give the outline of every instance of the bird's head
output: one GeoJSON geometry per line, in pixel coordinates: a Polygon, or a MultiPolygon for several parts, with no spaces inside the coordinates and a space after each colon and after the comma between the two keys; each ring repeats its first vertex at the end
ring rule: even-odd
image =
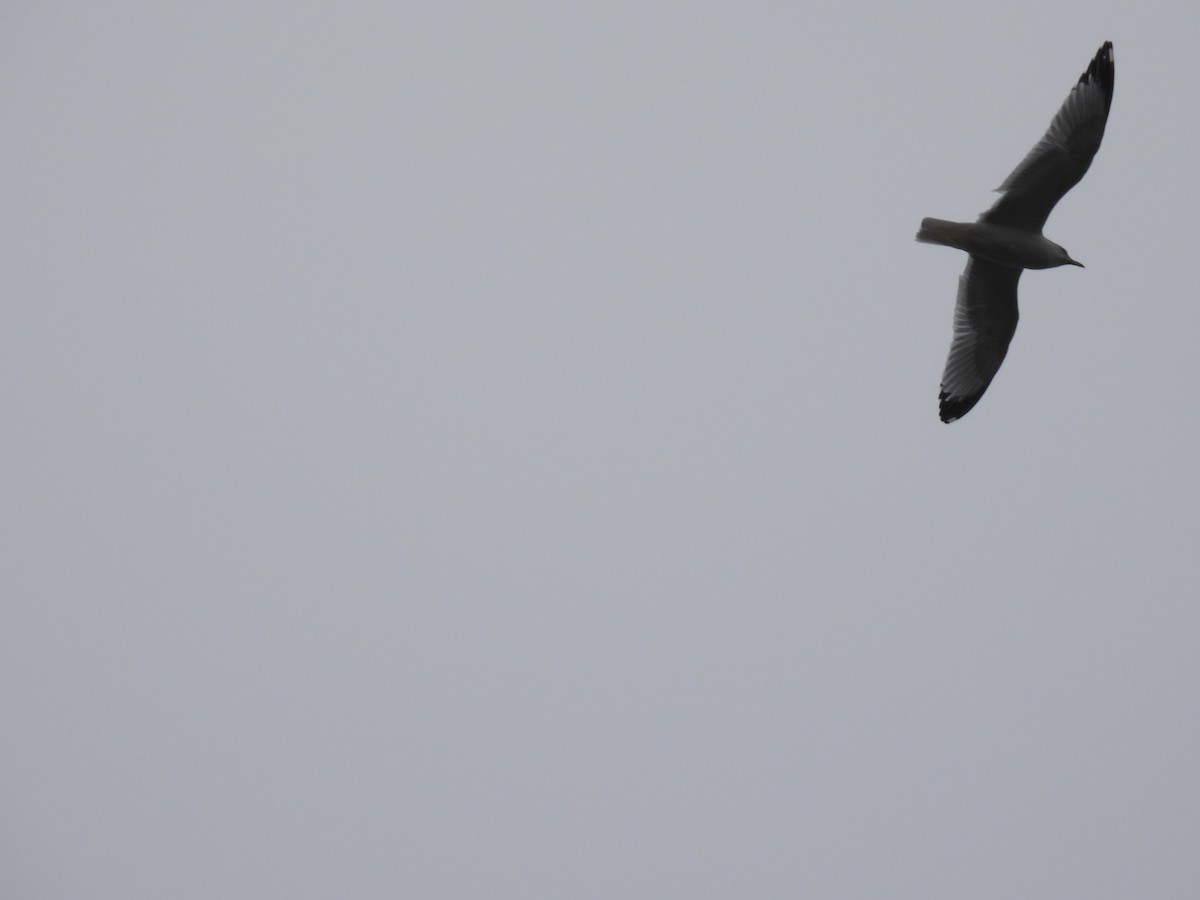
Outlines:
{"type": "Polygon", "coordinates": [[[1070,257],[1069,253],[1064,248],[1059,245],[1055,245],[1060,256],[1060,261],[1057,265],[1072,265],[1084,268],[1084,265],[1070,257]]]}

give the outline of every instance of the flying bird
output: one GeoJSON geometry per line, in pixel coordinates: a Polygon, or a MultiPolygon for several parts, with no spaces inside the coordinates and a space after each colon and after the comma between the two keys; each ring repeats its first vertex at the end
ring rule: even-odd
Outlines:
{"type": "Polygon", "coordinates": [[[1113,44],[1105,41],[1063,103],[1045,134],[997,190],[1003,195],[973,223],[960,223],[931,218],[923,219],[916,240],[965,250],[970,256],[959,282],[954,318],[953,337],[939,393],[941,421],[949,423],[967,414],[981,398],[1003,362],[1018,322],[1017,284],[1023,270],[1082,264],[1072,259],[1064,248],[1042,236],[1043,225],[1055,205],[1085,175],[1102,140],[1114,91],[1113,44]]]}

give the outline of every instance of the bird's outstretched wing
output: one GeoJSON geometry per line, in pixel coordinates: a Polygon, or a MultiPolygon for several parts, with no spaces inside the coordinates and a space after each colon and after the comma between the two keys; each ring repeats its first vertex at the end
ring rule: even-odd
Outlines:
{"type": "Polygon", "coordinates": [[[1046,133],[998,189],[1004,195],[980,217],[980,221],[1040,232],[1053,207],[1086,173],[1102,140],[1113,96],[1115,74],[1112,42],[1105,42],[1078,81],[1053,119],[1046,133]]]}
{"type": "Polygon", "coordinates": [[[941,383],[940,416],[943,422],[951,422],[963,416],[974,407],[988,387],[1004,359],[1018,323],[1017,284],[1023,269],[1004,266],[971,255],[960,279],[954,318],[954,335],[941,383]]]}

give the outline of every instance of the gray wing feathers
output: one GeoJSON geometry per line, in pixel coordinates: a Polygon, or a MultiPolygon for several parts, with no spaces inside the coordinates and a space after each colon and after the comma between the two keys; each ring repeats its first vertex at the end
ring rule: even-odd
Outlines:
{"type": "Polygon", "coordinates": [[[1003,362],[1018,323],[1017,285],[1022,270],[992,263],[971,255],[960,281],[954,317],[954,334],[941,385],[940,414],[942,421],[949,422],[962,417],[979,401],[1003,362]]]}
{"type": "Polygon", "coordinates": [[[998,189],[1004,194],[979,220],[1040,232],[1053,207],[1086,173],[1102,140],[1112,100],[1114,83],[1114,62],[1111,42],[1106,42],[1100,49],[1053,119],[1047,132],[998,189]]]}

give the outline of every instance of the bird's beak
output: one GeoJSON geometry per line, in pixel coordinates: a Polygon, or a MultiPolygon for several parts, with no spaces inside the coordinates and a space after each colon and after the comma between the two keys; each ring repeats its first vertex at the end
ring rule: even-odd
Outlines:
{"type": "Polygon", "coordinates": [[[1081,263],[1072,259],[1068,258],[1068,263],[1083,268],[1085,268],[1084,264],[1081,263]]]}

